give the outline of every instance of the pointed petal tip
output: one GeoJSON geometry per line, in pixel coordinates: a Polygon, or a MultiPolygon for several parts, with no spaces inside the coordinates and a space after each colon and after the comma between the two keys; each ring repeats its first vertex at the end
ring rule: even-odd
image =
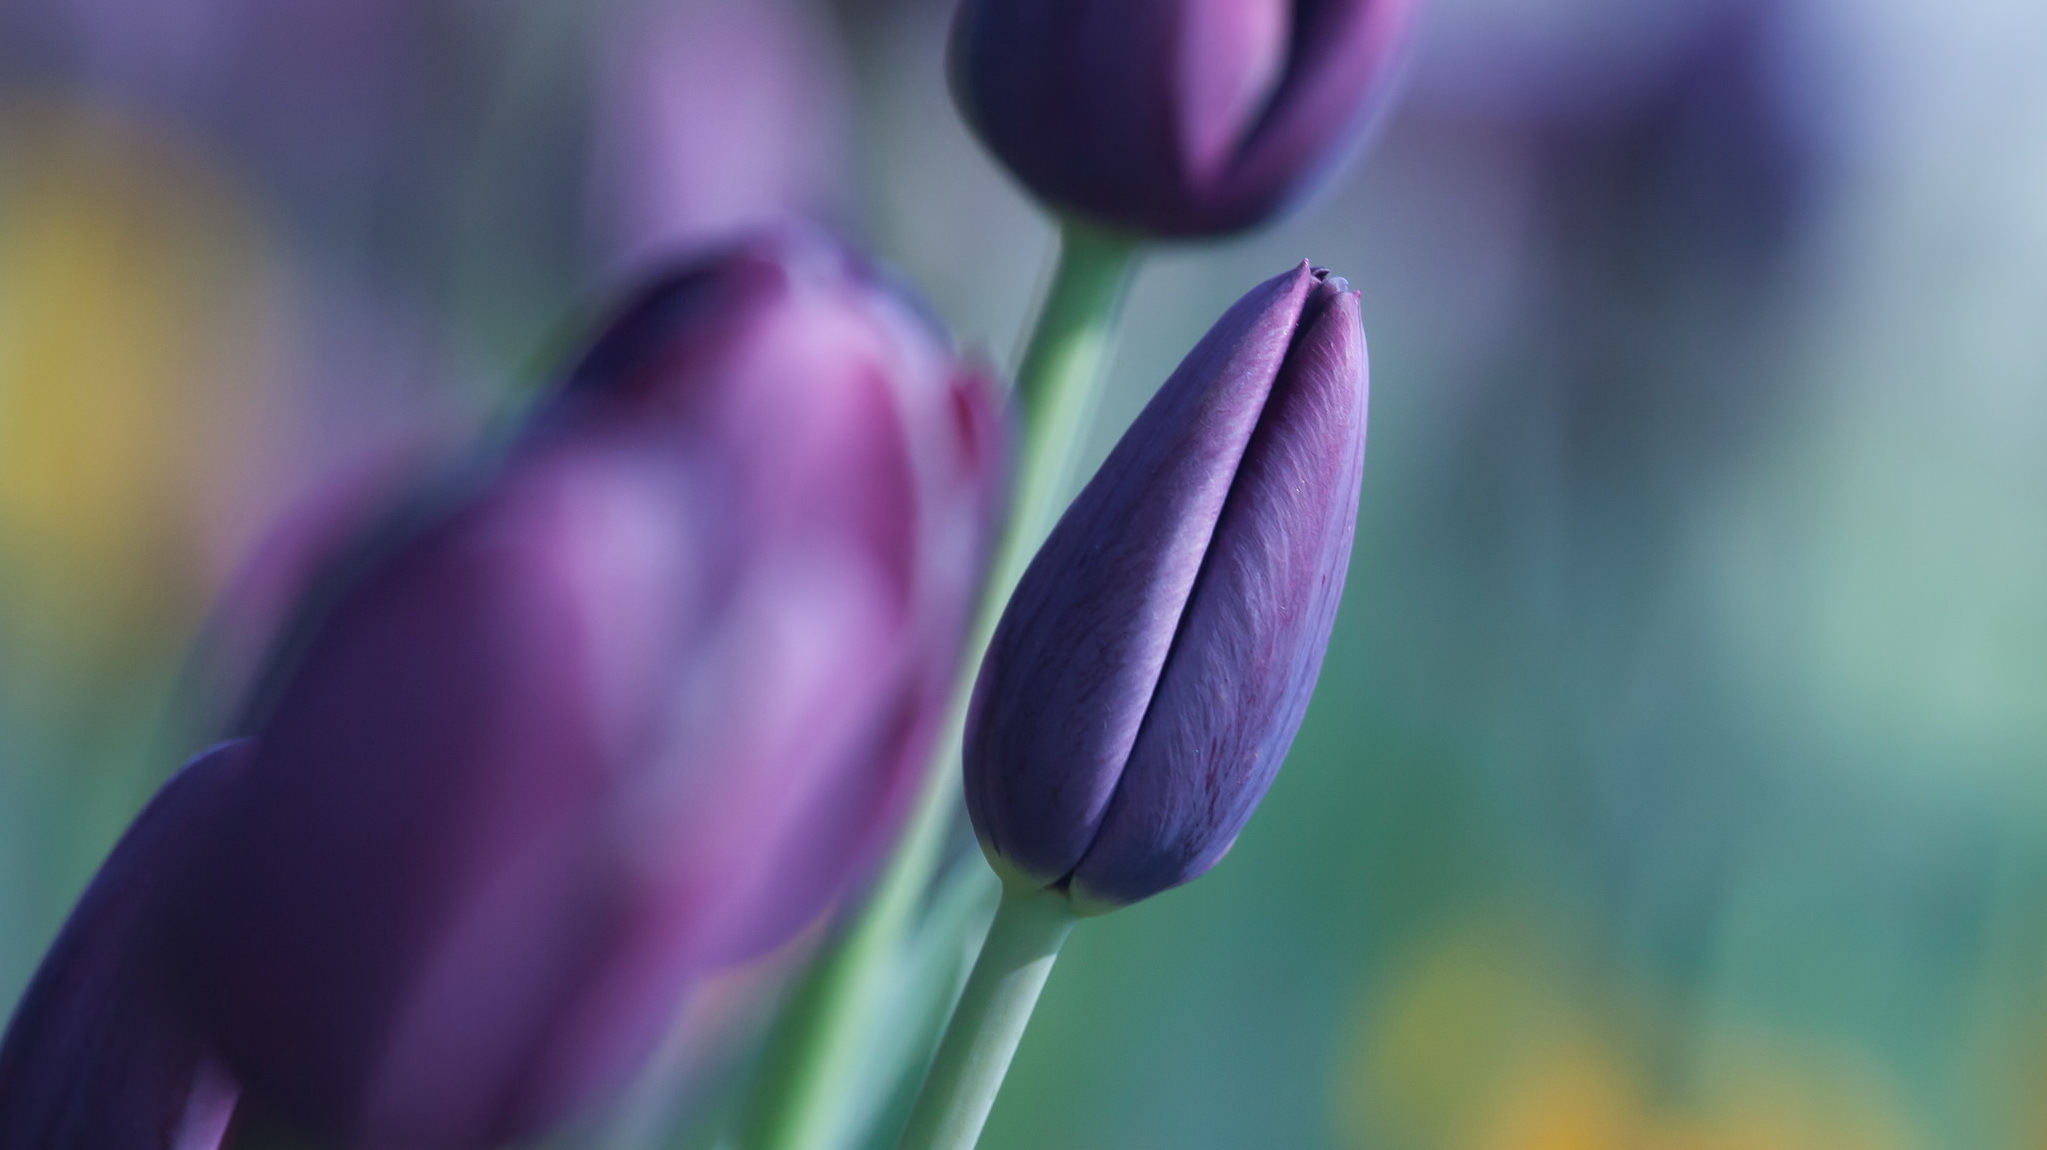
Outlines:
{"type": "Polygon", "coordinates": [[[1361,321],[1360,296],[1343,277],[1335,275],[1325,268],[1317,268],[1305,302],[1303,320],[1304,324],[1333,306],[1343,306],[1355,320],[1361,321]]]}
{"type": "Polygon", "coordinates": [[[1334,274],[1332,270],[1325,266],[1311,264],[1305,259],[1302,264],[1307,265],[1309,272],[1326,294],[1351,293],[1352,289],[1346,278],[1334,274]]]}
{"type": "Polygon", "coordinates": [[[1275,278],[1283,279],[1290,283],[1296,283],[1304,281],[1313,281],[1319,278],[1322,269],[1317,267],[1309,260],[1304,258],[1287,271],[1275,278]]]}

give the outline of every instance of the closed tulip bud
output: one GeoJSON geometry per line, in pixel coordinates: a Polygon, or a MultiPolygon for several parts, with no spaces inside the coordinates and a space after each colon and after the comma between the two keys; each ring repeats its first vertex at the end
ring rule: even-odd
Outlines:
{"type": "Polygon", "coordinates": [[[781,232],[739,244],[655,284],[624,309],[489,477],[358,575],[317,625],[254,736],[249,774],[184,894],[177,960],[183,986],[228,1063],[266,1110],[337,1142],[429,1148],[482,1146],[527,1136],[619,1084],[655,1041],[696,978],[784,942],[831,903],[891,833],[911,792],[938,713],[932,686],[951,676],[996,505],[1001,429],[983,379],[960,369],[921,318],[834,243],[806,232],[781,232]]]}
{"type": "Polygon", "coordinates": [[[1260,285],[1228,311],[1164,384],[1058,524],[1023,576],[998,625],[974,692],[965,741],[965,795],[981,843],[1008,883],[1064,890],[1082,912],[1131,903],[1201,875],[1225,854],[1275,776],[1302,718],[1326,648],[1351,548],[1365,443],[1367,371],[1356,297],[1343,282],[1304,266],[1260,285]]]}
{"type": "Polygon", "coordinates": [[[1054,208],[1112,229],[1149,236],[1204,236],[1240,231],[1270,218],[1346,153],[1370,120],[1407,22],[1409,0],[962,0],[951,35],[950,70],[955,98],[972,129],[1030,191],[1054,208]]]}
{"type": "Polygon", "coordinates": [[[219,808],[245,763],[246,744],[225,744],[199,757],[168,781],[115,847],[80,900],[29,985],[0,1044],[0,1150],[214,1150],[234,1111],[238,1087],[211,1059],[203,1034],[179,1007],[155,960],[163,927],[161,891],[217,826],[219,808]]]}

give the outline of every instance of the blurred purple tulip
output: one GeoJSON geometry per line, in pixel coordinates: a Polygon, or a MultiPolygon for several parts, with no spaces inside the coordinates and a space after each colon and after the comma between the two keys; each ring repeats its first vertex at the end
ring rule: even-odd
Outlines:
{"type": "Polygon", "coordinates": [[[627,306],[476,492],[371,563],[325,614],[256,733],[249,775],[184,893],[176,956],[182,983],[227,1061],[264,1105],[325,1136],[378,1145],[467,1148],[528,1135],[620,1083],[658,1038],[694,979],[782,943],[821,913],[880,849],[907,805],[954,666],[998,502],[1003,433],[986,379],[960,369],[921,317],[831,240],[793,229],[745,241],[657,283],[627,306]]]}
{"type": "Polygon", "coordinates": [[[1110,228],[1142,235],[1195,236],[1237,232],[1267,220],[1341,159],[1369,121],[1407,24],[1409,0],[962,0],[952,32],[950,66],[954,96],[975,132],[1032,192],[1053,207],[1110,228]]]}
{"type": "Polygon", "coordinates": [[[1254,289],[1226,313],[1165,383],[1062,519],[1025,573],[1000,622],[975,688],[965,742],[966,799],[978,836],[1007,881],[1065,889],[1082,909],[1103,909],[1139,900],[1203,874],[1224,855],[1269,786],[1303,717],[1326,648],[1350,553],[1364,453],[1368,370],[1356,297],[1345,283],[1305,264],[1254,289]]]}
{"type": "Polygon", "coordinates": [[[153,960],[162,923],[161,893],[214,826],[226,796],[247,764],[247,743],[230,743],[203,754],[168,781],[121,839],[81,898],[19,1004],[0,1047],[0,1150],[211,1150],[219,1144],[235,1108],[239,1088],[209,1057],[205,1040],[179,1009],[153,960]]]}

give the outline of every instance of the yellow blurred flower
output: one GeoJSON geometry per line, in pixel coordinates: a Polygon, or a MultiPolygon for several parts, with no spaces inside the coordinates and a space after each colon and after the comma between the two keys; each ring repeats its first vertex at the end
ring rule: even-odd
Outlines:
{"type": "Polygon", "coordinates": [[[1586,1037],[1558,1036],[1554,1041],[1528,1048],[1500,1081],[1493,1096],[1481,1100],[1476,1136],[1468,1144],[1476,1150],[1628,1150],[1648,1144],[1653,1135],[1614,1053],[1586,1037]]]}
{"type": "Polygon", "coordinates": [[[1339,1097],[1342,1120],[1361,1144],[1372,1143],[1368,1131],[1391,1136],[1397,1146],[1465,1145],[1473,1140],[1482,1107],[1526,1048],[1568,1021],[1572,1011],[1558,999],[1538,956],[1529,952],[1527,934],[1504,915],[1485,915],[1448,930],[1390,976],[1385,992],[1371,998],[1358,1025],[1359,1040],[1339,1097]]]}
{"type": "Polygon", "coordinates": [[[0,621],[18,657],[62,658],[143,639],[199,609],[207,581],[209,515],[247,476],[250,429],[260,421],[269,259],[254,212],[219,174],[173,144],[98,114],[44,100],[0,106],[0,344],[0,621]]]}
{"type": "Polygon", "coordinates": [[[1459,923],[1420,948],[1364,999],[1336,1085],[1339,1123],[1349,1146],[1397,1150],[1909,1150],[1918,1144],[1880,1075],[1848,1054],[1808,1041],[1709,1021],[1684,1036],[1664,1033],[1651,1021],[1677,1016],[1652,1006],[1641,989],[1617,987],[1572,962],[1552,943],[1555,933],[1510,913],[1485,912],[1459,923]],[[1652,1049],[1668,1053],[1681,1041],[1685,1073],[1681,1082],[1658,1081],[1650,1070],[1652,1049]]]}

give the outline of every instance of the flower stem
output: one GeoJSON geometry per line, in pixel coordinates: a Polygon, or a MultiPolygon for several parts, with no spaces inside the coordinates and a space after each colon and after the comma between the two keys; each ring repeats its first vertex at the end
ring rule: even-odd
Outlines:
{"type": "Polygon", "coordinates": [[[1060,263],[1018,371],[1016,393],[1022,432],[1015,505],[994,580],[989,598],[998,614],[1016,580],[1046,534],[1069,493],[1074,465],[1096,405],[1099,380],[1123,298],[1137,261],[1137,241],[1070,222],[1063,227],[1060,263]]]}
{"type": "Polygon", "coordinates": [[[1055,891],[1006,889],[978,958],[926,1078],[898,1150],[973,1150],[1057,954],[1077,919],[1066,896],[1055,891]]]}
{"type": "Polygon", "coordinates": [[[844,1144],[854,1088],[866,1076],[873,1031],[887,998],[899,950],[941,860],[946,839],[959,811],[959,750],[968,695],[1001,611],[1068,494],[1074,464],[1094,403],[1120,305],[1140,254],[1137,242],[1070,222],[1062,227],[1059,263],[1019,368],[1015,392],[1021,427],[1014,502],[963,656],[960,676],[925,780],[907,825],[868,902],[811,971],[793,1004],[742,1136],[746,1150],[827,1150],[844,1144]]]}

